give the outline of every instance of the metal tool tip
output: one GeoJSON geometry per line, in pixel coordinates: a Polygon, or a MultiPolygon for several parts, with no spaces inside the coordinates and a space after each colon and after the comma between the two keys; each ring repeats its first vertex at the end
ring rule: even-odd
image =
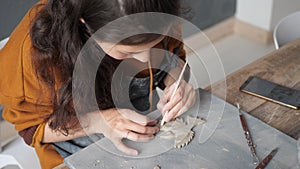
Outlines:
{"type": "Polygon", "coordinates": [[[240,109],[240,107],[239,103],[236,103],[237,108],[240,109]]]}
{"type": "Polygon", "coordinates": [[[276,148],[272,150],[271,154],[274,156],[278,151],[279,149],[277,146],[276,148]]]}

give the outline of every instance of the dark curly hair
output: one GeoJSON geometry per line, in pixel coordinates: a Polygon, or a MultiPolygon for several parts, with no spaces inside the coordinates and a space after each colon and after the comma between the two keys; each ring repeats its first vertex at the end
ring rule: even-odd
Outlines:
{"type": "MultiPolygon", "coordinates": [[[[51,129],[59,131],[65,134],[69,134],[69,130],[77,125],[76,114],[73,107],[72,96],[72,78],[74,66],[81,49],[95,31],[112,21],[126,15],[145,12],[159,12],[179,16],[180,14],[180,0],[49,0],[45,3],[37,6],[39,11],[32,24],[30,34],[33,46],[32,58],[34,67],[41,82],[46,84],[52,92],[53,113],[47,117],[51,129]],[[59,82],[59,89],[55,88],[59,82]]],[[[132,45],[151,42],[162,35],[148,34],[144,34],[127,38],[120,42],[121,44],[132,45]]],[[[116,35],[112,36],[115,30],[111,30],[111,34],[101,37],[101,41],[109,42],[114,41],[116,35]]],[[[135,26],[129,26],[127,31],[134,31],[135,26]]]]}

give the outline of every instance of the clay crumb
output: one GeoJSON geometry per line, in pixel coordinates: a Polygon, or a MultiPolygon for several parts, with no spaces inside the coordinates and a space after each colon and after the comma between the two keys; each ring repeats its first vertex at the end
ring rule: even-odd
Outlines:
{"type": "Polygon", "coordinates": [[[153,168],[156,169],[160,169],[162,168],[158,165],[157,165],[153,168]]]}
{"type": "Polygon", "coordinates": [[[100,160],[96,160],[94,164],[95,167],[99,165],[101,161],[100,160]]]}

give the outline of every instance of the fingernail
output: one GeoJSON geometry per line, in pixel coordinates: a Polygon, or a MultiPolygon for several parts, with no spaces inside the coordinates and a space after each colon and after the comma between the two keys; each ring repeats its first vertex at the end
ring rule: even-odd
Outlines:
{"type": "Polygon", "coordinates": [[[138,155],[139,154],[138,151],[135,151],[131,154],[134,155],[138,155]]]}
{"type": "Polygon", "coordinates": [[[157,124],[158,122],[158,120],[153,121],[154,124],[157,124]]]}
{"type": "Polygon", "coordinates": [[[160,128],[158,127],[157,126],[156,133],[159,132],[160,128]]]}
{"type": "Polygon", "coordinates": [[[150,122],[146,125],[149,126],[155,126],[158,122],[158,120],[154,120],[150,122]]]}

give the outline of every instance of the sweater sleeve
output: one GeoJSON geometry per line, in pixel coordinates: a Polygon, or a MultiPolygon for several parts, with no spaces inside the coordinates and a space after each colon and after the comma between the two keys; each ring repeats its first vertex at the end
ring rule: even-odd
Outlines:
{"type": "Polygon", "coordinates": [[[42,168],[49,169],[63,162],[62,157],[57,153],[52,145],[42,143],[46,122],[45,120],[53,111],[51,99],[51,95],[48,88],[38,80],[37,76],[32,64],[31,57],[31,53],[32,43],[29,35],[30,23],[33,19],[35,10],[30,10],[25,16],[10,36],[9,40],[2,50],[0,50],[0,65],[1,69],[0,76],[0,104],[4,105],[3,118],[14,125],[16,129],[23,138],[28,138],[24,141],[34,147],[40,160],[42,168]]]}
{"type": "MultiPolygon", "coordinates": [[[[45,123],[45,117],[52,113],[52,107],[49,90],[38,81],[36,74],[31,61],[31,40],[29,34],[29,25],[31,20],[29,16],[27,15],[12,33],[8,42],[0,52],[0,66],[3,70],[0,74],[0,104],[4,105],[3,118],[9,122],[15,125],[16,130],[20,132],[22,137],[33,136],[39,125],[45,123]]],[[[27,141],[27,143],[32,144],[27,141]]]]}
{"type": "Polygon", "coordinates": [[[16,130],[21,131],[45,122],[45,117],[52,113],[52,106],[50,93],[47,87],[38,81],[36,74],[31,61],[31,42],[28,31],[26,33],[21,24],[16,29],[11,36],[7,44],[0,53],[0,66],[3,70],[0,75],[1,82],[0,83],[0,103],[4,105],[3,115],[4,119],[15,125],[16,130]],[[23,33],[23,37],[20,41],[20,33],[23,33]]]}

